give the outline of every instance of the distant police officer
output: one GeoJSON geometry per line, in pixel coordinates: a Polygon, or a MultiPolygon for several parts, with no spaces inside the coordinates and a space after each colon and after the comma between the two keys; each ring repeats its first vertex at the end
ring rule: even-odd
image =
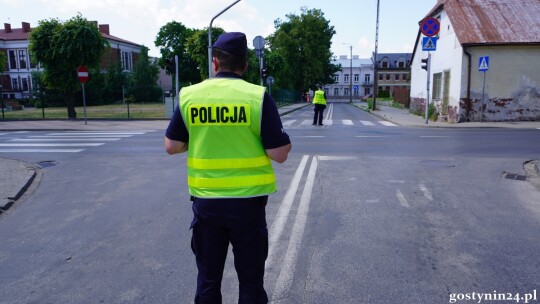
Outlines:
{"type": "Polygon", "coordinates": [[[323,125],[322,120],[323,122],[323,114],[324,110],[326,107],[326,103],[325,92],[320,88],[319,88],[315,91],[313,100],[314,108],[314,112],[313,125],[316,125],[318,122],[318,125],[323,125]]]}
{"type": "Polygon", "coordinates": [[[194,217],[191,226],[193,230],[191,246],[196,258],[198,273],[195,303],[222,303],[221,282],[229,243],[233,245],[234,260],[239,282],[239,303],[268,303],[268,298],[263,284],[265,264],[268,252],[268,234],[265,211],[268,195],[276,191],[276,182],[271,160],[281,163],[287,159],[291,146],[289,136],[284,132],[277,108],[271,96],[265,93],[264,87],[251,84],[240,78],[247,68],[247,41],[244,33],[233,32],[220,35],[213,46],[212,60],[215,77],[182,89],[178,107],[172,117],[165,136],[165,149],[170,155],[187,151],[187,175],[189,192],[192,196],[194,217]]]}

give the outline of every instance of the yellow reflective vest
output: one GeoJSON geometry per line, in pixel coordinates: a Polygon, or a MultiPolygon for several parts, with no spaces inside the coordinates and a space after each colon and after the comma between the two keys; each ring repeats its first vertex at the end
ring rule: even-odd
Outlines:
{"type": "Polygon", "coordinates": [[[316,90],[318,91],[315,91],[314,96],[312,103],[315,104],[319,104],[326,105],[326,101],[324,97],[324,91],[320,90],[316,90]]]}
{"type": "Polygon", "coordinates": [[[260,134],[261,128],[262,106],[265,91],[264,87],[251,84],[241,79],[225,78],[212,78],[195,85],[182,89],[180,96],[180,108],[183,119],[189,133],[189,144],[187,164],[188,178],[188,187],[191,195],[202,198],[243,198],[267,195],[276,191],[276,181],[272,165],[262,144],[260,134]]]}

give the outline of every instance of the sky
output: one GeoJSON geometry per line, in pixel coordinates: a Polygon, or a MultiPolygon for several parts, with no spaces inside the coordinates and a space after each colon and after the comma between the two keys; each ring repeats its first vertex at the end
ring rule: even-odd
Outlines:
{"type": "MultiPolygon", "coordinates": [[[[79,13],[89,21],[96,21],[100,24],[109,24],[111,35],[148,47],[150,56],[160,57],[159,51],[153,43],[161,27],[172,21],[180,22],[189,28],[200,29],[208,27],[212,18],[236,1],[234,0],[96,0],[89,1],[81,0],[0,0],[0,27],[9,22],[13,28],[21,28],[21,22],[29,22],[32,28],[38,26],[38,21],[57,18],[61,21],[67,21],[79,13]]],[[[377,5],[377,0],[242,0],[215,19],[213,26],[218,26],[227,31],[240,31],[246,33],[249,47],[253,48],[253,39],[257,36],[267,36],[275,31],[274,22],[277,18],[287,22],[287,14],[301,15],[301,7],[322,10],[325,17],[336,32],[332,40],[332,51],[334,55],[350,55],[352,45],[352,53],[363,58],[369,58],[375,49],[377,5]]],[[[412,52],[419,28],[418,24],[434,6],[438,0],[380,0],[378,47],[378,53],[412,52]]]]}

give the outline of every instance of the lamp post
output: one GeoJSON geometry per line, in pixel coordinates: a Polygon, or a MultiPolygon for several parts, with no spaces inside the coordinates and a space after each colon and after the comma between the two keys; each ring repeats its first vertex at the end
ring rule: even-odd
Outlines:
{"type": "Polygon", "coordinates": [[[209,26],[208,33],[208,62],[209,66],[208,68],[209,74],[209,78],[212,78],[212,25],[214,20],[226,11],[236,4],[242,0],[236,0],[236,1],[224,9],[212,18],[209,26]]]}
{"type": "Polygon", "coordinates": [[[377,60],[378,52],[378,43],[379,21],[379,10],[380,0],[377,0],[377,10],[376,25],[376,29],[375,48],[373,57],[374,69],[374,76],[373,95],[372,110],[375,111],[376,109],[376,99],[378,92],[378,64],[377,60]]]}

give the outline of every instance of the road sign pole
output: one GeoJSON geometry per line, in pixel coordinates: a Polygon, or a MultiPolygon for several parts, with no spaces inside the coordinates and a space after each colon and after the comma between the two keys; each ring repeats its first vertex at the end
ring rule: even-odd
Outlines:
{"type": "Polygon", "coordinates": [[[484,106],[485,102],[484,99],[485,93],[486,71],[484,71],[483,74],[484,74],[483,79],[483,84],[482,97],[481,114],[481,122],[483,122],[484,114],[484,106]]]}
{"type": "Polygon", "coordinates": [[[87,125],[87,116],[86,107],[85,90],[85,84],[84,82],[80,83],[82,84],[82,88],[83,102],[84,111],[85,125],[87,125]]]}
{"type": "Polygon", "coordinates": [[[431,54],[432,53],[428,52],[427,72],[427,95],[425,107],[425,123],[427,126],[428,122],[428,116],[430,97],[430,74],[431,58],[431,54]]]}

